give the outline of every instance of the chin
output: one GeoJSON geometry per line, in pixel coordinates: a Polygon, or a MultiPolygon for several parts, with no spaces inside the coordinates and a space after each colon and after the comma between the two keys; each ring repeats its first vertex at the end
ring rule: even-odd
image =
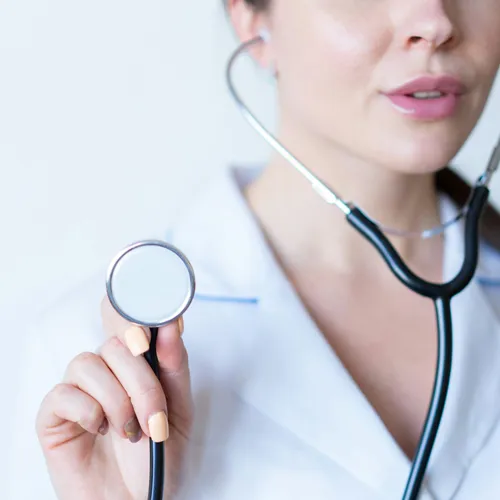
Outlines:
{"type": "Polygon", "coordinates": [[[414,133],[406,135],[395,133],[378,144],[383,145],[383,151],[378,148],[378,163],[395,172],[418,175],[433,173],[438,171],[450,164],[461,148],[466,138],[462,134],[438,128],[422,133],[414,133]]]}

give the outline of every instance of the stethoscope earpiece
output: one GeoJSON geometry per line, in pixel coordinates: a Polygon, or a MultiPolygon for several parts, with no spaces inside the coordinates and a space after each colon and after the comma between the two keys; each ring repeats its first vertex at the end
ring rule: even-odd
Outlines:
{"type": "MultiPolygon", "coordinates": [[[[269,30],[264,27],[259,30],[258,35],[258,37],[254,40],[259,40],[259,38],[261,42],[265,44],[269,43],[271,39],[271,35],[269,30]]],[[[272,79],[272,80],[276,80],[277,75],[277,71],[274,63],[271,63],[266,69],[266,73],[268,73],[272,79]]]]}
{"type": "Polygon", "coordinates": [[[261,28],[258,33],[260,37],[264,43],[268,43],[270,41],[271,37],[269,30],[266,28],[261,28]]]}

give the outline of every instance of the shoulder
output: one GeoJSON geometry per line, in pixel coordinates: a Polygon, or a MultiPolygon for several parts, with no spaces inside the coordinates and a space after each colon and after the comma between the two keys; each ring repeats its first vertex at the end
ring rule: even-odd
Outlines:
{"type": "Polygon", "coordinates": [[[87,278],[67,289],[54,301],[29,319],[26,326],[28,343],[38,347],[33,354],[40,358],[39,362],[44,361],[52,373],[58,377],[62,376],[69,361],[80,352],[95,350],[105,336],[102,328],[100,312],[100,305],[106,291],[105,286],[106,269],[99,269],[90,274],[87,278]]]}
{"type": "Polygon", "coordinates": [[[9,458],[8,470],[7,491],[16,492],[15,498],[36,498],[51,499],[56,497],[45,469],[44,458],[36,436],[34,423],[41,403],[48,392],[61,381],[68,363],[78,352],[95,349],[100,334],[100,303],[104,289],[104,274],[98,272],[61,295],[59,299],[30,317],[25,319],[24,324],[14,326],[23,333],[19,340],[19,351],[16,352],[18,371],[11,375],[10,383],[16,387],[13,392],[20,396],[11,400],[9,435],[6,445],[9,458]],[[23,482],[24,472],[29,469],[32,481],[23,482]]]}

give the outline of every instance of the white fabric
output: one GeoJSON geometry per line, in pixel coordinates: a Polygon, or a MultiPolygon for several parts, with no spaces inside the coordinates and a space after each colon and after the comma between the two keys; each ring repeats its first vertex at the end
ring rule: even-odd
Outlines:
{"type": "MultiPolygon", "coordinates": [[[[230,169],[207,186],[164,238],[180,248],[192,262],[197,277],[197,294],[185,317],[185,341],[189,350],[196,410],[196,425],[188,460],[188,474],[181,500],[330,500],[335,498],[361,500],[400,499],[411,465],[364,396],[322,336],[275,259],[242,196],[241,188],[259,169],[230,169]]],[[[483,246],[476,278],[452,303],[454,327],[454,363],[448,400],[421,500],[497,500],[500,496],[500,371],[500,255],[483,246]]],[[[60,379],[70,359],[83,350],[95,350],[104,337],[100,321],[100,302],[105,292],[105,268],[34,321],[26,332],[13,434],[6,448],[10,466],[7,482],[8,500],[48,500],[54,497],[34,431],[34,418],[41,399],[60,379]]],[[[463,262],[463,225],[457,225],[445,237],[445,274],[449,279],[463,262]]],[[[450,218],[456,209],[448,199],[442,197],[442,219],[450,218]]]]}

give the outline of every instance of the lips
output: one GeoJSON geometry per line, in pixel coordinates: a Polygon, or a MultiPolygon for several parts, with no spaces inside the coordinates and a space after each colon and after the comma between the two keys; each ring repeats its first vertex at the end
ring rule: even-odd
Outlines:
{"type": "Polygon", "coordinates": [[[459,80],[450,76],[443,76],[441,77],[425,77],[416,79],[385,94],[388,98],[396,110],[404,114],[413,118],[427,120],[437,120],[447,118],[454,114],[460,101],[460,97],[465,93],[466,89],[464,84],[459,80]]]}
{"type": "Polygon", "coordinates": [[[440,77],[425,77],[416,79],[402,86],[388,92],[387,95],[411,95],[420,92],[430,92],[437,91],[446,94],[462,95],[465,91],[465,85],[459,80],[450,76],[444,76],[440,77]]]}

